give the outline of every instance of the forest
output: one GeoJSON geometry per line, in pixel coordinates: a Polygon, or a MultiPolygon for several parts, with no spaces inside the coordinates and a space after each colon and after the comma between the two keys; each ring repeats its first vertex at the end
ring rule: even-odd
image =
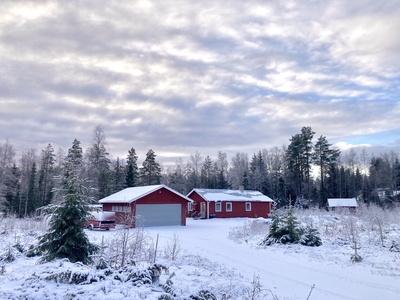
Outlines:
{"type": "Polygon", "coordinates": [[[368,204],[373,203],[385,208],[389,208],[399,203],[400,167],[399,154],[392,151],[377,155],[369,154],[365,148],[359,153],[352,149],[344,154],[330,144],[324,135],[314,138],[315,132],[309,127],[302,127],[299,133],[290,137],[288,145],[260,150],[250,156],[246,153],[238,152],[229,161],[225,152],[218,151],[216,157],[204,156],[198,151],[190,155],[186,162],[181,158],[177,159],[175,165],[164,168],[157,162],[155,151],[149,149],[141,165],[138,164],[138,157],[134,147],[127,149],[127,157],[112,159],[107,147],[106,137],[102,125],[94,127],[92,140],[85,152],[76,138],[66,153],[63,149],[54,150],[50,142],[39,154],[37,149],[24,149],[17,160],[16,150],[9,139],[0,144],[0,211],[4,214],[10,214],[20,217],[34,216],[37,208],[59,201],[54,192],[59,186],[61,177],[65,172],[65,163],[71,153],[80,158],[81,170],[79,175],[86,183],[93,202],[128,187],[158,184],[165,184],[185,195],[194,188],[231,189],[239,189],[258,190],[276,201],[278,207],[292,204],[305,208],[326,206],[326,198],[340,198],[357,197],[358,201],[368,204]]]}

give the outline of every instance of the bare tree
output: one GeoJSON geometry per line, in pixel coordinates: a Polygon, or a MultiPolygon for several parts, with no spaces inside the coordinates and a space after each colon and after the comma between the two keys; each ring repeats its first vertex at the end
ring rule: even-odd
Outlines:
{"type": "Polygon", "coordinates": [[[200,180],[200,173],[203,162],[203,158],[200,153],[200,152],[196,151],[195,154],[191,154],[187,163],[186,168],[186,175],[188,179],[188,190],[192,190],[191,189],[199,186],[200,180]]]}
{"type": "Polygon", "coordinates": [[[111,188],[109,184],[110,170],[110,156],[107,150],[107,146],[106,139],[102,125],[97,125],[93,131],[93,137],[92,142],[86,153],[86,157],[88,164],[87,172],[88,172],[87,178],[93,181],[94,185],[93,187],[97,189],[97,198],[103,198],[111,193],[111,188]]]}
{"type": "Polygon", "coordinates": [[[243,152],[237,152],[233,158],[232,156],[231,163],[231,167],[229,170],[229,180],[233,189],[238,189],[241,187],[239,186],[244,186],[245,176],[247,176],[249,171],[249,161],[248,154],[243,152]]]}

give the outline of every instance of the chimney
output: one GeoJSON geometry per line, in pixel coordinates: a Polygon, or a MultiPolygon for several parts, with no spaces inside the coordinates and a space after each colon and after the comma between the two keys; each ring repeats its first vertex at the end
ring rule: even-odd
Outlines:
{"type": "Polygon", "coordinates": [[[244,186],[242,185],[241,185],[239,187],[240,192],[244,193],[243,192],[244,190],[244,186]]]}

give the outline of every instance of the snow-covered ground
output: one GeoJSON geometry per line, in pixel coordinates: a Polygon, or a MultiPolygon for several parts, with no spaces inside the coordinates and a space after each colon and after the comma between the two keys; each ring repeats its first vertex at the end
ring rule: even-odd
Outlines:
{"type": "MultiPolygon", "coordinates": [[[[143,262],[132,268],[146,268],[154,258],[149,253],[154,253],[158,235],[156,262],[168,267],[168,272],[162,272],[160,283],[165,284],[170,277],[173,283],[172,287],[175,291],[175,299],[189,299],[201,290],[208,290],[214,293],[218,299],[357,299],[400,299],[400,252],[389,250],[393,242],[400,246],[400,229],[398,216],[386,216],[379,227],[374,214],[365,219],[354,216],[340,216],[330,213],[305,211],[297,216],[303,224],[312,222],[320,230],[323,243],[321,247],[307,247],[299,245],[275,245],[260,248],[259,243],[269,230],[264,220],[235,219],[187,220],[187,227],[176,226],[145,228],[144,233],[148,250],[148,262],[143,262]],[[349,259],[354,252],[352,239],[358,240],[359,253],[363,258],[363,262],[353,263],[349,259]],[[176,246],[175,253],[172,246],[176,246]]],[[[12,247],[11,249],[16,259],[8,263],[0,263],[0,299],[133,299],[158,299],[164,293],[158,284],[133,286],[131,282],[116,281],[114,276],[102,277],[99,270],[89,267],[62,261],[37,265],[38,257],[29,258],[12,247]],[[72,284],[43,279],[49,275],[68,270],[77,274],[84,273],[100,280],[92,283],[72,284]]],[[[19,220],[8,221],[4,219],[0,224],[0,255],[3,257],[17,241],[27,248],[43,231],[43,226],[32,221],[23,223],[19,220]]],[[[86,231],[91,241],[111,247],[109,242],[121,237],[121,230],[109,231],[86,231]]]]}

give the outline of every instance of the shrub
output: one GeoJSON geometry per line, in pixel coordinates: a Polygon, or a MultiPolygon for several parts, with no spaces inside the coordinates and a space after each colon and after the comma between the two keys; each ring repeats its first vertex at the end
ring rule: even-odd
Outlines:
{"type": "Polygon", "coordinates": [[[201,290],[196,295],[192,295],[191,294],[190,299],[197,300],[217,300],[216,296],[211,292],[207,290],[201,290]]]}
{"type": "Polygon", "coordinates": [[[320,238],[319,238],[317,230],[309,226],[306,229],[302,228],[294,215],[292,207],[288,207],[290,208],[283,212],[274,209],[270,215],[271,223],[269,229],[269,233],[266,237],[261,244],[269,246],[275,243],[280,243],[284,244],[291,243],[300,243],[307,246],[320,246],[322,243],[320,238]]]}
{"type": "Polygon", "coordinates": [[[305,230],[304,234],[301,236],[300,241],[301,244],[307,246],[317,247],[322,245],[322,242],[318,232],[315,228],[313,228],[309,225],[308,225],[305,230]]]}

